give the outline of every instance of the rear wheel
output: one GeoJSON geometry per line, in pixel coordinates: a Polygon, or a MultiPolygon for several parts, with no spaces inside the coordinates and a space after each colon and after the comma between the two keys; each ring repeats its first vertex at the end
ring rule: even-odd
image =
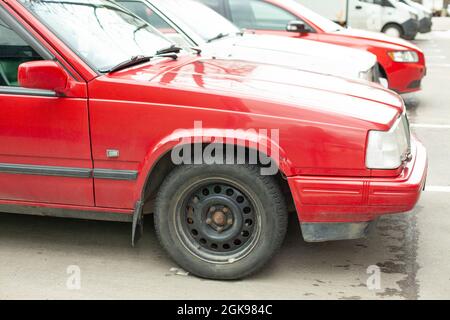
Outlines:
{"type": "Polygon", "coordinates": [[[186,270],[198,276],[213,279],[237,279],[245,277],[257,271],[275,254],[284,239],[287,227],[287,213],[282,193],[273,177],[261,176],[258,166],[220,165],[207,165],[203,166],[182,166],[177,168],[167,177],[158,194],[155,213],[155,226],[162,245],[176,262],[186,270]]]}

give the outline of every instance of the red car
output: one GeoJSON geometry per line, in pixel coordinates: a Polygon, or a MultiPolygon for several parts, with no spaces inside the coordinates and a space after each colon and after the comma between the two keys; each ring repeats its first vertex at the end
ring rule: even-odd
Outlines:
{"type": "Polygon", "coordinates": [[[426,73],[425,55],[418,47],[407,41],[376,33],[361,30],[344,28],[310,10],[293,0],[199,0],[227,18],[239,27],[253,32],[307,39],[366,50],[377,56],[382,77],[387,78],[389,88],[401,94],[417,91],[421,89],[421,82],[426,73]]]}
{"type": "Polygon", "coordinates": [[[156,231],[164,248],[184,269],[198,276],[216,279],[242,278],[260,269],[280,247],[286,232],[289,210],[296,212],[306,241],[323,241],[358,238],[366,234],[369,226],[381,215],[409,211],[414,207],[424,186],[427,169],[427,158],[425,148],[411,136],[402,99],[396,94],[377,85],[269,65],[240,61],[202,58],[197,52],[182,51],[130,12],[107,0],[50,1],[38,0],[1,1],[0,6],[0,162],[0,212],[130,222],[133,244],[142,232],[144,213],[154,213],[156,231]]]}

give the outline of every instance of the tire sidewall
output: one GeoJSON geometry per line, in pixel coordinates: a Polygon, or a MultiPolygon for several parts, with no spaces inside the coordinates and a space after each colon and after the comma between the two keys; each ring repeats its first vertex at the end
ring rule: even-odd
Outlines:
{"type": "Polygon", "coordinates": [[[284,209],[274,201],[269,201],[272,197],[267,185],[263,182],[269,178],[255,177],[255,168],[248,170],[249,166],[227,165],[209,165],[207,166],[188,166],[180,168],[171,174],[161,188],[156,205],[155,223],[162,245],[169,253],[171,257],[175,260],[185,269],[199,276],[208,278],[229,279],[242,278],[258,269],[267,262],[278,248],[280,244],[275,230],[282,230],[286,228],[286,219],[278,219],[276,214],[271,214],[284,209]],[[187,248],[180,237],[180,232],[177,228],[177,219],[179,202],[184,200],[185,190],[200,181],[216,179],[221,182],[227,182],[236,186],[249,197],[254,204],[257,211],[260,232],[259,237],[250,252],[238,260],[225,263],[213,263],[205,261],[197,256],[187,248]]]}

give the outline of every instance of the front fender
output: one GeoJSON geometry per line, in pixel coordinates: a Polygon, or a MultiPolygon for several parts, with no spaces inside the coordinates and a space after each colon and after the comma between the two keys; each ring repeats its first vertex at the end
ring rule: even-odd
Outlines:
{"type": "MultiPolygon", "coordinates": [[[[177,130],[162,139],[148,151],[144,159],[136,185],[135,202],[143,199],[145,188],[149,182],[149,178],[159,161],[170,152],[184,146],[189,145],[198,146],[208,144],[218,144],[231,145],[242,147],[256,151],[259,155],[263,155],[273,161],[279,171],[286,176],[291,176],[293,173],[293,166],[288,159],[285,152],[280,146],[278,142],[278,133],[276,129],[269,132],[266,130],[242,130],[211,128],[203,128],[196,124],[194,128],[177,130]]],[[[203,148],[196,149],[194,146],[193,152],[201,151],[203,157],[203,148]]]]}

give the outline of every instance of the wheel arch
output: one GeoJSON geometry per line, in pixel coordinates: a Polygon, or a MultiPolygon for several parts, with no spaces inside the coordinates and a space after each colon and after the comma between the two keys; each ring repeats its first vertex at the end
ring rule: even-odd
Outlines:
{"type": "MultiPolygon", "coordinates": [[[[142,166],[141,173],[138,178],[135,197],[136,201],[150,202],[155,196],[166,176],[177,166],[172,160],[172,151],[177,147],[184,146],[190,146],[190,150],[195,150],[195,146],[201,144],[203,153],[205,146],[215,141],[211,137],[225,137],[220,135],[220,130],[212,129],[203,129],[203,131],[209,133],[200,137],[193,134],[188,130],[183,130],[185,134],[180,135],[176,133],[163,139],[153,148],[148,153],[142,166]],[[201,142],[197,142],[200,138],[201,142]]],[[[286,195],[286,199],[292,199],[292,195],[287,180],[284,178],[293,174],[293,167],[289,161],[283,149],[279,146],[277,142],[257,134],[248,134],[246,140],[242,140],[240,135],[227,135],[226,138],[234,138],[236,142],[232,144],[224,142],[225,146],[231,145],[245,148],[246,156],[252,150],[265,155],[277,164],[278,170],[276,179],[284,193],[290,193],[286,195]],[[278,155],[278,159],[275,159],[269,155],[274,154],[278,155]]]]}
{"type": "Polygon", "coordinates": [[[394,22],[390,22],[386,23],[382,28],[381,31],[384,33],[387,28],[391,26],[394,26],[399,28],[402,34],[401,35],[402,37],[405,33],[405,30],[403,26],[401,24],[394,22]]]}

